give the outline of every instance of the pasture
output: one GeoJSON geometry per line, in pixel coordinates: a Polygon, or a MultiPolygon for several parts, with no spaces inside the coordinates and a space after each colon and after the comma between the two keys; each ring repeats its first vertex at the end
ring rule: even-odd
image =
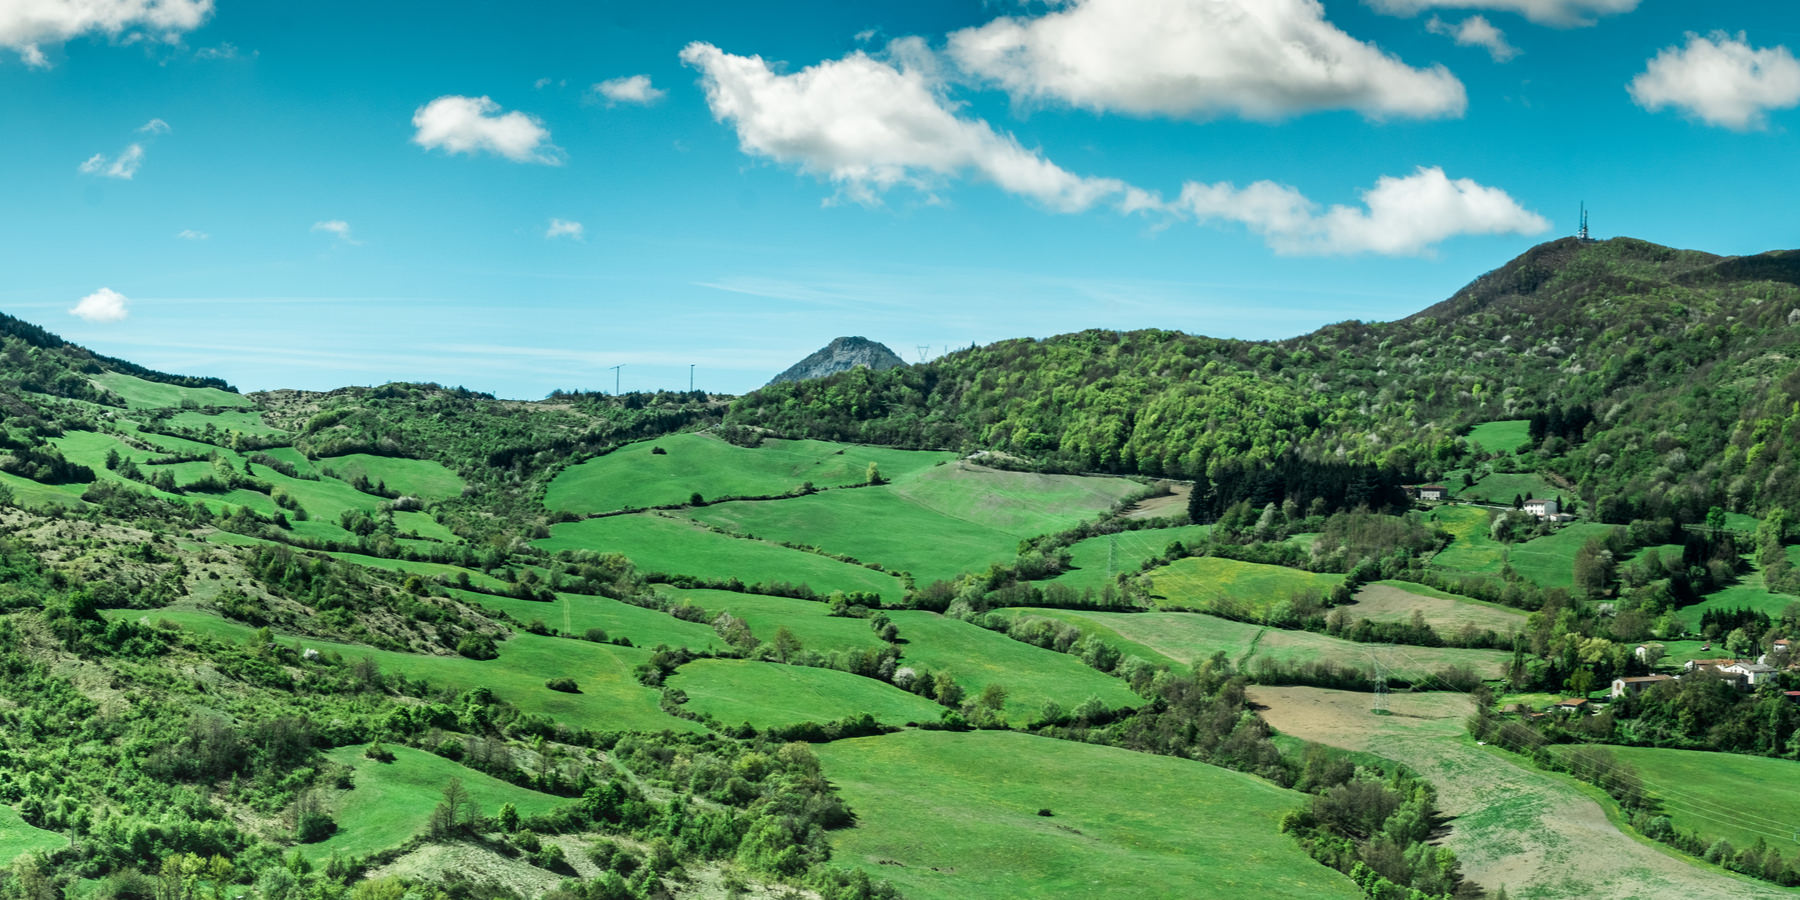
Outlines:
{"type": "Polygon", "coordinates": [[[0,860],[12,861],[24,854],[45,852],[68,845],[69,839],[61,834],[36,828],[27,823],[12,806],[0,805],[0,860]]]}
{"type": "Polygon", "coordinates": [[[1517,609],[1473,599],[1404,581],[1383,581],[1366,585],[1355,594],[1355,603],[1341,608],[1353,619],[1367,619],[1377,622],[1408,622],[1416,611],[1427,625],[1441,632],[1454,632],[1471,625],[1479,629],[1490,629],[1502,635],[1521,630],[1524,626],[1527,614],[1517,609]]]}
{"type": "Polygon", "coordinates": [[[1109,898],[1205,896],[1211,898],[1354,898],[1362,895],[1348,879],[1316,862],[1277,828],[1281,815],[1304,804],[1306,797],[1243,774],[1196,762],[1007,732],[910,731],[841,741],[814,747],[826,773],[858,815],[858,826],[830,833],[836,861],[892,881],[910,898],[1020,898],[1054,896],[1109,898]]]}
{"type": "Polygon", "coordinates": [[[820,488],[866,483],[868,465],[874,462],[885,479],[899,478],[956,458],[954,453],[906,450],[808,440],[766,440],[754,448],[735,446],[709,433],[684,433],[634,443],[565,469],[550,484],[544,499],[549,510],[588,513],[683,504],[696,492],[708,499],[778,495],[798,491],[807,481],[820,488]]]}
{"type": "Polygon", "coordinates": [[[1480,424],[1471,429],[1465,439],[1472,445],[1478,444],[1487,452],[1511,455],[1517,447],[1529,440],[1529,420],[1500,420],[1480,424]]]}
{"type": "Polygon", "coordinates": [[[1459,499],[1510,506],[1515,497],[1523,499],[1563,497],[1566,503],[1572,496],[1566,491],[1561,491],[1541,476],[1533,473],[1490,473],[1467,488],[1456,487],[1453,494],[1459,499]]]}
{"type": "Polygon", "coordinates": [[[1521,576],[1545,588],[1571,588],[1573,584],[1573,567],[1575,555],[1585,543],[1597,537],[1603,538],[1617,526],[1575,523],[1563,527],[1551,534],[1512,546],[1510,553],[1511,565],[1521,576]]]}
{"type": "Polygon", "coordinates": [[[1434,523],[1452,535],[1451,543],[1432,557],[1430,564],[1434,567],[1461,574],[1498,576],[1504,566],[1506,546],[1491,537],[1491,512],[1483,508],[1468,506],[1446,506],[1437,508],[1427,515],[1427,520],[1434,523]]]}
{"type": "Polygon", "coordinates": [[[682,519],[649,513],[584,520],[554,525],[550,537],[534,543],[549,553],[571,548],[624,554],[644,573],[680,574],[723,580],[736,578],[746,583],[786,582],[807,585],[822,595],[834,590],[876,592],[888,603],[898,603],[904,588],[897,577],[815,554],[761,541],[745,540],[713,532],[682,519]]]}
{"type": "Polygon", "coordinates": [[[333,762],[353,768],[353,787],[347,790],[329,790],[321,796],[338,828],[326,841],[301,846],[306,856],[317,861],[335,852],[347,856],[366,856],[398,845],[424,830],[433,809],[441,802],[444,788],[451,778],[459,779],[482,815],[492,816],[503,803],[512,803],[522,817],[548,814],[559,806],[572,801],[520,787],[427,752],[397,744],[383,745],[396,755],[392,763],[379,762],[364,756],[365,745],[357,744],[328,751],[326,756],[333,762]]]}
{"type": "Polygon", "coordinates": [[[865,618],[831,617],[826,603],[801,599],[704,589],[682,590],[664,587],[661,593],[676,602],[686,600],[706,610],[710,618],[724,612],[744,620],[753,635],[765,642],[772,642],[781,627],[786,627],[798,639],[805,650],[821,653],[845,650],[880,650],[884,645],[865,618]]]}
{"type": "Polygon", "coordinates": [[[181,406],[184,401],[190,401],[201,407],[249,407],[254,405],[252,401],[238,394],[214,388],[190,388],[150,381],[123,373],[105,372],[89,378],[93,383],[120,396],[130,409],[169,408],[181,406]]]}
{"type": "Polygon", "coordinates": [[[1750,558],[1746,557],[1747,570],[1733,583],[1704,596],[1700,603],[1680,608],[1676,614],[1685,627],[1697,631],[1702,615],[1708,611],[1746,608],[1760,611],[1774,618],[1780,617],[1789,606],[1800,602],[1800,597],[1768,590],[1763,572],[1750,558]]]}
{"type": "Polygon", "coordinates": [[[968,697],[973,698],[989,684],[1001,684],[1008,692],[1003,714],[1014,725],[1026,725],[1052,700],[1069,710],[1091,697],[1098,697],[1107,708],[1134,707],[1145,703],[1122,681],[1083,664],[1077,657],[1030,645],[972,624],[925,611],[897,611],[890,614],[903,642],[901,665],[951,672],[968,697]]]}
{"type": "Polygon", "coordinates": [[[392,491],[428,500],[443,499],[460,495],[466,485],[463,479],[442,464],[435,461],[359,454],[351,454],[346,456],[318,459],[317,466],[332,472],[336,478],[349,482],[359,477],[365,478],[372,485],[383,483],[392,491]]]}
{"type": "Polygon", "coordinates": [[[1117,573],[1137,573],[1144,561],[1162,555],[1171,543],[1178,541],[1187,546],[1204,540],[1211,530],[1209,525],[1190,525],[1164,529],[1142,529],[1084,539],[1070,546],[1071,568],[1050,581],[1080,592],[1091,590],[1097,593],[1113,582],[1117,573]]]}
{"type": "Polygon", "coordinates": [[[1326,594],[1343,581],[1344,575],[1312,572],[1280,566],[1251,563],[1216,557],[1189,557],[1151,571],[1152,597],[1160,608],[1202,611],[1215,610],[1246,616],[1260,616],[1304,590],[1326,594]]]}
{"type": "Polygon", "coordinates": [[[524,625],[540,620],[549,628],[567,635],[582,636],[591,628],[602,628],[610,639],[627,638],[634,646],[648,648],[663,644],[700,651],[725,649],[724,643],[710,626],[681,620],[660,611],[644,608],[602,596],[560,593],[553,602],[534,601],[454,589],[454,594],[461,599],[493,611],[506,613],[524,625]]]}
{"type": "Polygon", "coordinates": [[[1721,838],[1729,841],[1734,848],[1745,849],[1762,839],[1791,859],[1797,851],[1795,818],[1789,813],[1800,801],[1800,762],[1717,752],[1631,747],[1608,747],[1618,762],[1635,768],[1649,793],[1678,830],[1698,832],[1708,845],[1721,838]]]}
{"type": "Polygon", "coordinates": [[[1141,486],[1121,479],[1003,472],[959,463],[930,469],[884,486],[826,492],[774,502],[745,501],[719,504],[689,511],[692,518],[739,533],[811,546],[893,570],[910,572],[920,587],[1015,559],[1021,539],[1067,528],[1098,515],[1141,486]]]}
{"type": "Polygon", "coordinates": [[[169,417],[166,422],[178,428],[202,431],[211,428],[222,436],[237,433],[260,437],[288,434],[287,432],[266,423],[261,412],[254,410],[211,410],[207,411],[185,410],[169,417]]]}
{"type": "Polygon", "coordinates": [[[743,660],[701,659],[685,664],[666,680],[666,685],[687,694],[686,709],[713,716],[725,727],[747,722],[757,728],[787,726],[810,721],[822,723],[867,713],[886,725],[938,721],[945,710],[939,704],[880,681],[836,670],[743,660]]]}

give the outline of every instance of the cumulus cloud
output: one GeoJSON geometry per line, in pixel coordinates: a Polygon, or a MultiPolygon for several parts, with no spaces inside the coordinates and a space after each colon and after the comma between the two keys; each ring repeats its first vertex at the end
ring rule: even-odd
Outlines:
{"type": "Polygon", "coordinates": [[[136,129],[138,133],[147,133],[153,135],[158,135],[167,133],[172,130],[170,125],[166,121],[159,118],[153,118],[143,125],[136,129]]]}
{"type": "Polygon", "coordinates": [[[552,218],[545,232],[545,238],[550,239],[561,237],[569,237],[579,241],[584,239],[584,226],[579,221],[566,220],[558,218],[552,218]]]}
{"type": "Polygon", "coordinates": [[[47,45],[54,46],[86,34],[103,34],[113,39],[126,37],[175,43],[181,35],[200,26],[212,12],[214,0],[23,0],[8,0],[0,5],[0,45],[15,50],[28,67],[48,68],[49,61],[42,48],[47,45]]]}
{"type": "Polygon", "coordinates": [[[205,232],[193,229],[185,229],[177,233],[177,237],[184,240],[197,241],[203,241],[210,238],[210,234],[205,232]]]}
{"type": "Polygon", "coordinates": [[[626,77],[613,78],[593,85],[592,90],[605,99],[610,104],[626,103],[640,105],[650,105],[656,103],[666,95],[666,91],[653,87],[649,76],[640,74],[626,77]]]}
{"type": "Polygon", "coordinates": [[[1640,0],[1366,0],[1370,6],[1381,12],[1393,15],[1410,16],[1428,9],[1476,9],[1516,13],[1537,24],[1566,28],[1593,25],[1600,16],[1629,13],[1639,5],[1640,0]]]}
{"type": "Polygon", "coordinates": [[[128,299],[123,295],[109,288],[102,287],[97,291],[80,299],[76,305],[69,310],[70,314],[91,322],[118,322],[128,317],[128,299]]]}
{"type": "Polygon", "coordinates": [[[1427,23],[1427,30],[1434,34],[1450,37],[1460,46],[1477,46],[1485,48],[1495,62],[1506,62],[1516,57],[1520,51],[1506,40],[1504,33],[1481,15],[1472,16],[1456,24],[1452,24],[1434,15],[1427,23]]]}
{"type": "Polygon", "coordinates": [[[132,179],[141,166],[145,155],[145,150],[141,144],[132,143],[116,156],[110,157],[102,153],[96,153],[79,166],[79,171],[86,174],[128,180],[132,179]]]}
{"type": "Polygon", "coordinates": [[[778,74],[759,56],[735,56],[709,44],[695,42],[682,50],[681,60],[700,71],[707,102],[715,118],[734,127],[743,153],[791,165],[830,182],[853,201],[874,204],[882,193],[900,184],[927,191],[942,180],[967,172],[1061,212],[1081,211],[1111,198],[1123,205],[1147,202],[1142,193],[1117,180],[1076,176],[981,120],[958,117],[926,71],[913,62],[920,47],[902,48],[892,63],[856,51],[840,59],[822,62],[791,74],[778,74]]]}
{"type": "Polygon", "coordinates": [[[1319,110],[1351,109],[1371,118],[1457,116],[1467,107],[1464,85],[1445,67],[1414,68],[1371,43],[1359,41],[1327,21],[1319,0],[1076,0],[1035,18],[1008,17],[950,34],[946,53],[964,70],[1000,86],[1019,102],[1059,103],[1091,111],[1198,119],[1229,115],[1270,121],[1319,110]]]}
{"type": "Polygon", "coordinates": [[[1261,236],[1278,253],[1294,255],[1324,255],[1374,253],[1386,255],[1418,255],[1428,253],[1434,245],[1450,237],[1474,234],[1539,234],[1551,226],[1541,215],[1525,210],[1504,191],[1464,179],[1451,180],[1439,167],[1421,167],[1407,177],[1384,176],[1362,195],[1362,207],[1335,205],[1325,210],[1293,187],[1262,180],[1241,188],[1229,183],[1187,183],[1171,210],[1201,222],[1231,222],[1244,225],[1261,236]]]}
{"type": "Polygon", "coordinates": [[[550,133],[538,118],[519,111],[502,113],[499,104],[487,97],[444,95],[417,109],[412,120],[416,130],[412,141],[427,149],[442,149],[450,153],[491,152],[513,161],[560,165],[564,157],[563,150],[550,143],[550,133]]]}
{"type": "Polygon", "coordinates": [[[314,223],[311,230],[315,232],[325,232],[333,235],[341,242],[353,245],[360,245],[361,242],[353,238],[350,225],[345,220],[327,220],[314,223]]]}
{"type": "Polygon", "coordinates": [[[1664,47],[1628,85],[1628,91],[1637,105],[1654,112],[1671,106],[1707,124],[1741,131],[1766,127],[1768,111],[1800,106],[1800,63],[1786,47],[1752,48],[1741,31],[1734,37],[1720,30],[1707,37],[1688,32],[1685,47],[1664,47]]]}

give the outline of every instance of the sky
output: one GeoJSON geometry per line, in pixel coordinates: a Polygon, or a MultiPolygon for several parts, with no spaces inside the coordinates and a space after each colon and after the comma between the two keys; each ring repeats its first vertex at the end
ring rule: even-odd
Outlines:
{"type": "Polygon", "coordinates": [[[1419,311],[1537,243],[1573,233],[1585,202],[1594,232],[1729,255],[1799,247],[1800,14],[1789,0],[1125,0],[740,3],[256,2],[249,0],[0,0],[0,309],[104,353],[168,371],[223,377],[244,391],[430,381],[529,400],[560,389],[749,391],[837,335],[866,335],[913,361],[972,344],[1090,329],[1162,328],[1245,340],[1289,337],[1341,320],[1389,321],[1419,311]]]}

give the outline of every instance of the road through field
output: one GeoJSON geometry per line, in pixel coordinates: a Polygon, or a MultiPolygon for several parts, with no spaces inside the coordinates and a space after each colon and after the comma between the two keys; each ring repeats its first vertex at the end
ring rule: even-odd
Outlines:
{"type": "Polygon", "coordinates": [[[1248,694],[1270,724],[1287,735],[1374,754],[1404,763],[1431,780],[1438,790],[1441,809],[1452,818],[1450,834],[1443,841],[1461,860],[1465,875],[1492,892],[1502,887],[1514,898],[1640,898],[1681,897],[1687,900],[1795,896],[1774,886],[1692,864],[1629,837],[1608,821],[1599,803],[1577,788],[1571,779],[1523,767],[1496,750],[1477,746],[1463,731],[1469,700],[1458,694],[1392,694],[1388,717],[1370,714],[1371,694],[1298,687],[1252,687],[1248,694]]]}

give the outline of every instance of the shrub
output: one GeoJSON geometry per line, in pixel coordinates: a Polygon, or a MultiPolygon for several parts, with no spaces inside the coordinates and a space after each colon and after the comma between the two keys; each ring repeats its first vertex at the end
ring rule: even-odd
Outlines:
{"type": "Polygon", "coordinates": [[[577,683],[574,679],[566,677],[552,678],[546,682],[546,687],[553,690],[569,693],[580,693],[577,683]]]}
{"type": "Polygon", "coordinates": [[[390,750],[384,747],[380,742],[376,741],[368,746],[364,753],[365,757],[384,763],[390,763],[395,761],[396,755],[390,750]]]}
{"type": "Polygon", "coordinates": [[[486,635],[477,633],[468,633],[461,638],[455,648],[458,653],[468,658],[478,660],[491,660],[499,656],[497,647],[492,639],[486,635]]]}
{"type": "Polygon", "coordinates": [[[604,629],[598,627],[594,627],[586,630],[583,635],[584,639],[590,642],[601,643],[606,643],[610,637],[604,629]]]}

